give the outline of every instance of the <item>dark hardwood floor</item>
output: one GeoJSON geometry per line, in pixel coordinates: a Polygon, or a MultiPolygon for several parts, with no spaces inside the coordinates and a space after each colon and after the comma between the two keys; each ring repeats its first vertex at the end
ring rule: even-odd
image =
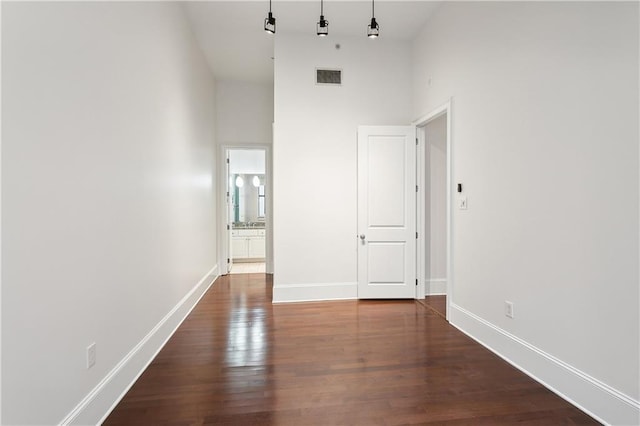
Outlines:
{"type": "Polygon", "coordinates": [[[436,295],[432,296],[426,296],[424,300],[418,301],[434,311],[442,317],[446,319],[446,296],[442,295],[436,295]]]}
{"type": "Polygon", "coordinates": [[[536,425],[599,424],[592,419],[465,336],[432,311],[413,301],[349,301],[271,305],[271,281],[263,274],[221,276],[108,418],[105,425],[335,425],[383,425],[416,424],[481,425],[515,424],[536,425]]]}

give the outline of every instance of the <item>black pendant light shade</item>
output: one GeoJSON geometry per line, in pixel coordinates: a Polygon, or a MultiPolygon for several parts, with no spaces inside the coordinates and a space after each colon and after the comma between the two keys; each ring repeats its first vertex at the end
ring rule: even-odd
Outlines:
{"type": "Polygon", "coordinates": [[[264,30],[269,33],[271,34],[275,34],[276,30],[276,19],[273,15],[271,11],[271,0],[269,2],[269,11],[268,16],[269,17],[265,18],[264,25],[264,30]]]}
{"type": "MultiPolygon", "coordinates": [[[[329,32],[329,22],[325,19],[323,7],[324,0],[321,0],[320,20],[317,23],[317,35],[321,37],[327,36],[329,32]]],[[[372,0],[372,15],[370,23],[367,27],[367,36],[370,38],[377,38],[379,35],[379,25],[376,20],[375,15],[375,0],[372,0]]],[[[276,19],[273,15],[272,10],[272,0],[269,0],[269,10],[267,18],[264,21],[264,30],[271,34],[276,34],[276,19]]]]}
{"type": "Polygon", "coordinates": [[[375,38],[379,36],[379,26],[377,22],[376,21],[375,17],[373,17],[370,24],[368,25],[367,30],[367,36],[370,38],[375,38]]]}
{"type": "Polygon", "coordinates": [[[379,26],[375,18],[375,8],[374,1],[376,0],[372,0],[372,16],[371,21],[367,28],[367,36],[370,38],[377,38],[379,35],[379,26]]]}
{"type": "Polygon", "coordinates": [[[327,20],[325,20],[323,15],[320,15],[320,20],[317,24],[317,35],[322,37],[328,35],[328,26],[329,24],[327,20]]]}
{"type": "Polygon", "coordinates": [[[324,18],[323,11],[323,0],[321,0],[321,12],[320,19],[317,24],[317,35],[323,37],[328,35],[328,30],[329,22],[324,18]]]}

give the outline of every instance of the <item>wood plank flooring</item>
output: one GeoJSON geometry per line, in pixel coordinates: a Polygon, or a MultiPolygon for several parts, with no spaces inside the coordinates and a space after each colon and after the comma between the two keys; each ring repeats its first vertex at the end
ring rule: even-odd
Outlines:
{"type": "Polygon", "coordinates": [[[440,315],[441,317],[446,318],[446,296],[442,295],[435,295],[433,296],[426,296],[424,300],[419,300],[418,302],[423,304],[429,308],[430,308],[440,315]]]}
{"type": "Polygon", "coordinates": [[[485,425],[512,424],[537,425],[598,424],[594,420],[515,369],[455,329],[433,311],[413,301],[346,301],[271,305],[271,281],[263,274],[221,276],[107,419],[104,425],[388,425],[411,424],[485,425]]]}

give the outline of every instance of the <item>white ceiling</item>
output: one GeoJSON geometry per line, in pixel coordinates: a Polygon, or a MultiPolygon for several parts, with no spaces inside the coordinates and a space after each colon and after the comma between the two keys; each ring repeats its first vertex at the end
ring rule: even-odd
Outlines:
{"type": "MultiPolygon", "coordinates": [[[[315,34],[315,27],[320,15],[320,0],[272,1],[272,11],[277,23],[277,31],[274,36],[264,32],[263,26],[269,7],[269,1],[224,1],[214,0],[210,1],[187,1],[184,5],[198,41],[216,78],[223,80],[234,80],[258,82],[273,82],[273,53],[274,39],[280,34],[315,34]]],[[[380,27],[380,38],[409,41],[413,39],[442,1],[409,1],[387,0],[375,2],[375,15],[380,27]]],[[[325,0],[323,13],[330,24],[329,38],[339,42],[339,38],[345,36],[366,37],[366,29],[371,17],[371,1],[349,1],[325,0]]]]}

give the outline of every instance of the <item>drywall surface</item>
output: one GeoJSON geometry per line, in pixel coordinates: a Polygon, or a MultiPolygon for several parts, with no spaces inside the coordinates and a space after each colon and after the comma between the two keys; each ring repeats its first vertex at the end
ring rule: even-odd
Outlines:
{"type": "Polygon", "coordinates": [[[2,3],[2,17],[2,390],[2,424],[59,424],[215,265],[214,128],[214,82],[179,6],[172,3],[78,3],[2,3]],[[86,348],[95,341],[97,350],[96,365],[86,369],[86,348]]]}
{"type": "Polygon", "coordinates": [[[453,304],[597,381],[604,390],[607,386],[637,404],[639,397],[639,310],[638,231],[639,224],[638,103],[638,3],[603,2],[533,3],[523,2],[445,2],[413,43],[414,117],[420,117],[452,98],[453,183],[462,182],[468,199],[468,210],[453,210],[453,304]],[[504,300],[515,303],[514,320],[504,315],[504,300]]]}
{"type": "Polygon", "coordinates": [[[262,175],[266,173],[266,154],[264,150],[258,149],[233,149],[229,151],[230,168],[230,173],[235,174],[247,174],[262,175]]]}
{"type": "Polygon", "coordinates": [[[222,145],[248,145],[255,144],[268,145],[272,143],[272,127],[274,111],[274,105],[273,84],[222,80],[216,82],[216,140],[222,145]]]}
{"type": "Polygon", "coordinates": [[[406,44],[363,38],[324,38],[302,35],[277,35],[275,47],[275,126],[273,156],[274,184],[274,253],[275,257],[274,300],[278,301],[279,285],[322,285],[329,290],[321,298],[341,297],[329,289],[333,285],[355,286],[357,271],[357,125],[405,125],[410,123],[410,47],[406,44]],[[339,86],[316,85],[315,81],[316,67],[343,70],[343,84],[339,86]]]}

